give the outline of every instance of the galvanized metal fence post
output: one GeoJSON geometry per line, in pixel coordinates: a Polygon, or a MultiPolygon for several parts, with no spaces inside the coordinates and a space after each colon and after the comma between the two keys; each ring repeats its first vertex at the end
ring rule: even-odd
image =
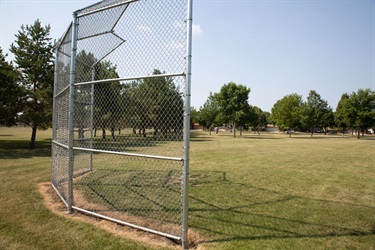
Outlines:
{"type": "MultiPolygon", "coordinates": [[[[58,71],[58,62],[59,58],[58,55],[59,55],[58,51],[58,47],[56,47],[55,60],[55,66],[54,81],[53,100],[53,114],[56,114],[57,112],[56,106],[57,107],[56,101],[57,89],[58,71]]],[[[57,129],[56,121],[57,119],[55,115],[53,115],[52,128],[52,141],[56,140],[56,127],[57,129]]],[[[53,180],[55,173],[54,174],[55,168],[53,167],[53,163],[52,161],[51,168],[51,180],[53,180]]],[[[52,146],[52,160],[56,159],[53,156],[54,150],[52,146]]]]}
{"type": "Polygon", "coordinates": [[[187,3],[187,41],[186,69],[185,88],[185,104],[184,127],[184,150],[183,181],[183,196],[182,213],[183,211],[182,220],[182,245],[183,249],[188,249],[188,200],[189,182],[189,178],[190,142],[190,109],[191,87],[191,70],[192,48],[192,0],[188,0],[187,3]]]}
{"type": "MultiPolygon", "coordinates": [[[[94,116],[94,85],[95,84],[91,83],[91,101],[90,120],[90,149],[93,149],[93,138],[94,120],[93,122],[94,116]]],[[[90,171],[94,170],[93,169],[93,154],[94,153],[90,152],[90,171]]],[[[95,63],[92,67],[92,75],[91,80],[94,81],[95,79],[95,63]]]]}
{"type": "Polygon", "coordinates": [[[73,202],[73,179],[74,157],[73,147],[74,137],[74,103],[75,99],[74,95],[75,71],[76,60],[77,40],[77,25],[78,27],[77,18],[77,13],[73,13],[72,37],[71,45],[72,47],[71,54],[70,77],[69,110],[69,115],[68,120],[69,118],[68,128],[69,132],[68,141],[68,155],[69,159],[68,178],[68,212],[72,214],[73,208],[72,210],[73,202]]]}

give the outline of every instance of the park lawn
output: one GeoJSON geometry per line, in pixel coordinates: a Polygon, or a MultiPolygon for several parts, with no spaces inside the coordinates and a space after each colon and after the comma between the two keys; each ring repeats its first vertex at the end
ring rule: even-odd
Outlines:
{"type": "Polygon", "coordinates": [[[296,134],[289,138],[286,134],[266,133],[259,135],[248,133],[234,139],[229,132],[221,132],[217,135],[208,136],[208,133],[193,132],[191,157],[190,220],[191,226],[206,237],[206,241],[200,243],[208,248],[219,249],[370,249],[375,247],[375,136],[367,136],[359,141],[351,136],[331,135],[316,135],[312,138],[306,134],[296,134]]]}
{"type": "MultiPolygon", "coordinates": [[[[369,136],[358,140],[350,136],[330,135],[315,135],[295,134],[290,138],[284,134],[264,133],[260,135],[246,132],[241,137],[233,138],[229,132],[222,132],[209,136],[207,132],[193,131],[191,140],[190,203],[189,224],[193,231],[198,232],[201,236],[198,248],[213,249],[367,249],[375,248],[375,157],[375,137],[369,136]]],[[[85,223],[60,217],[49,211],[44,205],[42,196],[38,192],[38,183],[50,181],[51,160],[50,155],[51,131],[37,131],[37,149],[31,150],[27,149],[31,130],[27,128],[8,128],[0,127],[0,134],[0,214],[0,249],[158,249],[144,243],[111,235],[106,231],[85,223]]]]}

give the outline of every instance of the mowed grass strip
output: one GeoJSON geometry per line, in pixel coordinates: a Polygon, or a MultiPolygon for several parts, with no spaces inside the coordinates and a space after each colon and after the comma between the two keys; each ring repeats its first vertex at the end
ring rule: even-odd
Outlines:
{"type": "MultiPolygon", "coordinates": [[[[316,135],[311,139],[309,135],[297,134],[290,138],[284,134],[265,133],[260,135],[246,132],[241,137],[233,138],[229,132],[222,132],[209,136],[207,132],[193,131],[191,143],[190,204],[189,223],[191,228],[203,236],[198,247],[208,249],[369,249],[375,248],[375,160],[373,156],[375,149],[375,137],[367,136],[359,140],[348,136],[316,135]]],[[[30,135],[29,128],[0,128],[0,189],[3,193],[0,197],[0,249],[155,249],[150,245],[114,236],[107,232],[85,223],[66,219],[53,214],[45,207],[37,186],[41,182],[50,181],[51,158],[50,153],[50,131],[38,131],[38,149],[32,150],[27,149],[30,135]]]]}

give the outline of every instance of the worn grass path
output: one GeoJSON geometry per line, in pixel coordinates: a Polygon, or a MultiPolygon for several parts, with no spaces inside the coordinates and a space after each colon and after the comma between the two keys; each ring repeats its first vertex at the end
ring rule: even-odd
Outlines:
{"type": "MultiPolygon", "coordinates": [[[[242,137],[232,138],[229,131],[210,136],[206,132],[192,131],[191,148],[190,226],[203,236],[198,247],[208,249],[375,249],[375,137],[367,136],[360,140],[350,137],[317,135],[312,139],[308,135],[296,134],[291,138],[283,134],[260,134],[245,133],[242,137]]],[[[85,223],[60,217],[52,213],[44,206],[42,198],[38,191],[38,183],[50,181],[50,131],[37,131],[37,150],[27,150],[30,134],[29,129],[0,127],[0,249],[160,249],[146,243],[114,236],[106,231],[85,223]]]]}

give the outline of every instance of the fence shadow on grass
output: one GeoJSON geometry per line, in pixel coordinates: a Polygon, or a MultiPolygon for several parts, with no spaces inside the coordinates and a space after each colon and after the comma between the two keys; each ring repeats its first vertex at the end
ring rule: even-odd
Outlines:
{"type": "MultiPolygon", "coordinates": [[[[225,171],[190,171],[189,222],[191,228],[202,233],[204,239],[200,242],[205,244],[238,241],[249,241],[265,239],[316,238],[351,236],[364,236],[375,235],[375,221],[369,221],[375,211],[375,206],[357,204],[284,194],[264,187],[253,186],[247,183],[241,183],[229,180],[225,171]]],[[[75,184],[85,192],[91,192],[91,196],[95,197],[94,201],[99,204],[106,204],[107,209],[134,215],[140,218],[156,220],[160,222],[176,224],[178,217],[171,218],[179,215],[180,185],[177,178],[179,171],[171,172],[160,170],[108,170],[97,172],[90,177],[81,179],[75,184]],[[154,216],[162,214],[162,219],[154,216]],[[122,183],[118,181],[122,175],[122,183]],[[158,196],[156,192],[160,192],[158,196]]]]}
{"type": "Polygon", "coordinates": [[[270,190],[266,188],[258,187],[243,183],[238,183],[227,179],[225,172],[201,172],[196,174],[196,179],[191,181],[190,204],[190,225],[207,236],[201,243],[213,243],[235,241],[249,241],[261,239],[315,238],[346,236],[358,236],[375,235],[374,226],[364,226],[369,223],[365,218],[370,218],[375,211],[375,207],[321,199],[293,196],[270,190]]]}

